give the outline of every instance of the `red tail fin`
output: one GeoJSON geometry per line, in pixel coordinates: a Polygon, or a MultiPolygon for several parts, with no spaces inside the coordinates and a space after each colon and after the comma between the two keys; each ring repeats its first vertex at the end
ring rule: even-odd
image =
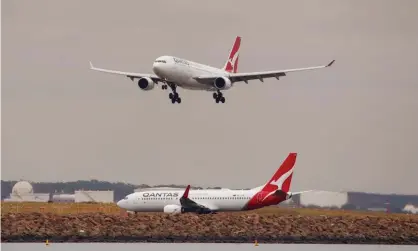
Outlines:
{"type": "Polygon", "coordinates": [[[241,43],[241,37],[239,36],[237,36],[234,43],[229,55],[227,62],[225,63],[224,70],[228,72],[235,73],[237,72],[238,67],[239,51],[241,43]]]}
{"type": "Polygon", "coordinates": [[[290,189],[290,185],[293,173],[293,169],[296,161],[297,153],[290,153],[288,156],[270,180],[262,189],[262,191],[267,192],[271,192],[279,189],[287,193],[290,189]]]}

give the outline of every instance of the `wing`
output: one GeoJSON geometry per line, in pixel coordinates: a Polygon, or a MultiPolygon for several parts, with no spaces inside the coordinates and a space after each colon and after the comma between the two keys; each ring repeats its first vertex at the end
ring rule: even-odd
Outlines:
{"type": "Polygon", "coordinates": [[[90,62],[90,69],[93,70],[102,72],[107,73],[119,75],[123,75],[131,79],[132,80],[134,80],[134,78],[142,78],[146,77],[150,78],[156,82],[164,82],[163,79],[162,79],[157,76],[153,74],[134,73],[130,72],[125,72],[121,71],[98,68],[93,66],[92,62],[90,62]]]}
{"type": "Polygon", "coordinates": [[[210,212],[216,209],[214,208],[209,207],[211,206],[202,205],[188,198],[189,191],[190,189],[190,185],[188,185],[183,195],[180,199],[181,206],[184,208],[186,212],[197,212],[199,211],[203,213],[204,212],[210,212]]]}
{"type": "MultiPolygon", "coordinates": [[[[303,68],[289,69],[284,70],[268,71],[257,72],[243,73],[232,73],[228,75],[229,79],[233,82],[238,82],[243,81],[247,83],[248,83],[248,80],[253,80],[257,79],[263,82],[263,79],[267,78],[271,78],[274,77],[278,79],[281,77],[286,76],[287,73],[292,72],[311,70],[319,69],[329,67],[336,61],[332,60],[331,62],[326,65],[310,67],[303,68]]],[[[214,79],[218,77],[219,76],[201,76],[194,79],[201,81],[213,81],[214,79]]]]}

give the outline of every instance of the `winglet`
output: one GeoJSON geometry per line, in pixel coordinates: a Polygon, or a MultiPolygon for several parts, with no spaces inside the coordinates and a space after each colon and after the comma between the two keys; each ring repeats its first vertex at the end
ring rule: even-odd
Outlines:
{"type": "Polygon", "coordinates": [[[93,69],[94,67],[91,61],[89,62],[90,64],[90,69],[93,69]]]}
{"type": "Polygon", "coordinates": [[[326,67],[330,67],[335,61],[336,60],[332,60],[326,67]]]}
{"type": "Polygon", "coordinates": [[[186,188],[186,189],[182,197],[183,198],[188,198],[189,190],[190,190],[190,186],[189,184],[186,188]]]}

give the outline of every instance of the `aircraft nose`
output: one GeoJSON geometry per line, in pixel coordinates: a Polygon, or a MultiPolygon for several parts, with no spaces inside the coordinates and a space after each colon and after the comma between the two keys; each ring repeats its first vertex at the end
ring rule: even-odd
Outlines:
{"type": "Polygon", "coordinates": [[[124,207],[123,203],[124,204],[123,200],[119,200],[117,203],[117,206],[121,208],[125,208],[124,207]]]}
{"type": "Polygon", "coordinates": [[[159,63],[154,63],[152,69],[156,75],[157,74],[160,72],[160,67],[161,67],[159,63]]]}

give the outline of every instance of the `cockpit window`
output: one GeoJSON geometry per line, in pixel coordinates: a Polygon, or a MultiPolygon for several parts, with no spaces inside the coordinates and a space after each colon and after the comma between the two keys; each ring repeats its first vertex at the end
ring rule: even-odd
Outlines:
{"type": "Polygon", "coordinates": [[[166,63],[166,61],[164,60],[157,60],[154,62],[159,63],[166,63]]]}

